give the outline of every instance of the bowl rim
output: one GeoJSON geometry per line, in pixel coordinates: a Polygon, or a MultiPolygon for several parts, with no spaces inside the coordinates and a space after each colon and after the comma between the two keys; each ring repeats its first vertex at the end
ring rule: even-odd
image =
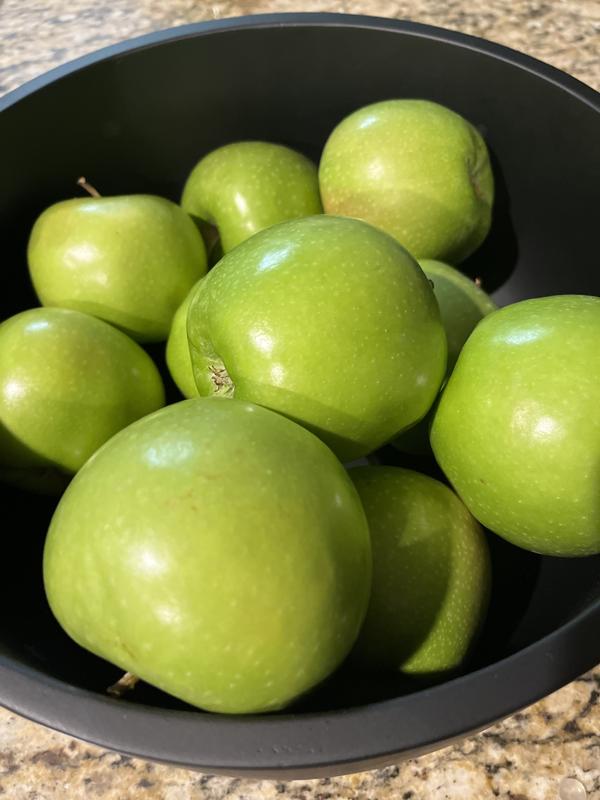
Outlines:
{"type": "Polygon", "coordinates": [[[567,623],[523,649],[492,664],[437,685],[399,697],[335,711],[241,716],[212,714],[196,710],[174,710],[130,703],[67,684],[32,667],[16,666],[5,655],[0,656],[0,704],[26,718],[81,740],[132,756],[218,774],[274,778],[305,778],[347,773],[390,764],[398,757],[407,758],[429,752],[476,733],[541,699],[596,665],[599,657],[597,631],[600,614],[600,598],[567,623]]]}
{"type": "MultiPolygon", "coordinates": [[[[395,758],[412,756],[431,751],[484,728],[543,697],[597,665],[600,655],[600,641],[596,635],[600,618],[600,598],[562,626],[523,649],[488,666],[412,694],[341,710],[298,714],[233,716],[213,715],[194,710],[170,710],[116,700],[60,681],[31,666],[15,665],[7,655],[0,656],[0,703],[10,710],[66,734],[126,754],[210,772],[253,777],[295,778],[339,774],[391,763],[395,758]]],[[[349,14],[299,12],[254,15],[207,21],[157,31],[114,44],[67,62],[31,80],[0,98],[0,113],[47,86],[102,61],[167,42],[229,32],[282,27],[337,27],[370,29],[436,40],[478,52],[525,70],[571,94],[600,114],[600,93],[575,78],[531,56],[479,37],[411,21],[349,14]]]]}

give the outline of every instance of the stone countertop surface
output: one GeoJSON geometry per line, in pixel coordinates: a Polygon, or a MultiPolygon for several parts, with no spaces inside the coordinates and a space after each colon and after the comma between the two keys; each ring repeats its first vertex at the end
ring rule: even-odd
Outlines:
{"type": "Polygon", "coordinates": [[[523,51],[566,71],[596,89],[600,89],[600,3],[596,0],[329,0],[237,0],[84,0],[0,0],[0,94],[57,65],[83,54],[124,39],[157,30],[202,20],[256,13],[303,11],[333,11],[410,19],[484,37],[523,51]]]}
{"type": "MultiPolygon", "coordinates": [[[[384,769],[337,778],[287,782],[242,780],[205,775],[123,756],[77,741],[0,709],[0,797],[10,800],[77,800],[81,798],[160,800],[219,800],[226,797],[238,800],[281,797],[291,800],[373,800],[377,798],[396,800],[579,800],[600,800],[600,665],[596,669],[528,709],[478,735],[443,750],[384,769]]],[[[595,0],[340,0],[331,2],[280,0],[236,2],[229,0],[112,0],[108,2],[81,0],[0,0],[0,95],[55,66],[83,54],[131,36],[204,19],[274,11],[334,11],[406,18],[482,36],[524,51],[566,71],[596,89],[600,89],[600,4],[595,0]]]]}

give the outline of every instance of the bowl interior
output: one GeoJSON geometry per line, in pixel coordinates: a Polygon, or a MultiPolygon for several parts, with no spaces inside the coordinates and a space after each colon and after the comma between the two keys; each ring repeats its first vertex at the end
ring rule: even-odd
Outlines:
{"type": "MultiPolygon", "coordinates": [[[[424,97],[444,103],[470,119],[482,131],[491,150],[497,187],[497,199],[492,232],[482,248],[462,266],[469,275],[478,276],[500,304],[538,295],[566,293],[598,293],[600,279],[590,263],[596,247],[598,164],[591,151],[600,139],[600,115],[590,102],[531,67],[511,62],[465,41],[459,43],[419,28],[301,21],[294,23],[209,27],[95,61],[6,106],[0,117],[0,214],[6,282],[0,298],[3,318],[36,304],[28,279],[25,256],[28,233],[37,214],[50,203],[79,194],[75,181],[82,173],[105,194],[151,192],[178,199],[184,179],[198,158],[216,146],[239,139],[264,139],[289,144],[317,160],[328,133],[344,115],[366,103],[393,97],[424,97]]],[[[0,587],[0,598],[5,609],[0,633],[0,652],[17,665],[27,665],[68,684],[102,693],[119,671],[75,646],[54,622],[44,599],[41,577],[42,542],[55,501],[2,487],[0,497],[5,519],[12,520],[3,538],[5,571],[0,587]]],[[[466,670],[494,663],[554,631],[600,597],[600,557],[579,560],[540,558],[491,537],[494,577],[493,599],[485,628],[466,670]]],[[[421,687],[395,678],[358,681],[342,672],[300,703],[297,711],[343,708],[416,691],[421,687]]],[[[177,709],[184,705],[145,686],[127,701],[177,709]]],[[[388,448],[380,456],[389,463],[403,460],[388,448]]]]}

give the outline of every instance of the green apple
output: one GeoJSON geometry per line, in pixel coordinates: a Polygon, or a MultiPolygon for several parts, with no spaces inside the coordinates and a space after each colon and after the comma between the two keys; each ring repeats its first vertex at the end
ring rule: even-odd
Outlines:
{"type": "Polygon", "coordinates": [[[200,160],[189,175],[184,188],[181,203],[184,209],[195,217],[215,225],[220,235],[222,250],[225,254],[257,232],[278,223],[291,219],[322,213],[316,165],[302,154],[282,145],[259,141],[243,141],[226,145],[211,152],[200,160]]]}
{"type": "Polygon", "coordinates": [[[455,268],[440,261],[423,259],[418,262],[432,283],[434,292],[439,305],[448,343],[448,352],[447,375],[451,373],[467,338],[482,318],[493,311],[497,310],[497,306],[487,293],[474,281],[455,268]]]}
{"type": "MultiPolygon", "coordinates": [[[[447,377],[451,373],[462,348],[469,335],[482,318],[496,309],[496,305],[492,300],[475,282],[453,267],[435,260],[420,260],[420,265],[432,284],[440,309],[448,344],[447,377]]],[[[402,434],[392,443],[399,449],[405,452],[420,454],[430,454],[429,430],[431,425],[433,408],[422,421],[402,434]]]]}
{"type": "Polygon", "coordinates": [[[49,308],[36,308],[16,314],[0,325],[0,477],[20,485],[41,490],[59,489],[108,438],[135,420],[161,407],[164,403],[164,392],[161,377],[154,363],[141,347],[120,331],[94,317],[72,310],[49,308]]]}
{"type": "Polygon", "coordinates": [[[331,134],[324,148],[319,169],[321,196],[326,213],[347,215],[365,220],[391,234],[417,258],[438,259],[452,263],[459,263],[479,246],[489,231],[494,188],[492,171],[485,142],[474,126],[452,110],[431,101],[415,99],[398,99],[379,102],[359,109],[341,121],[331,134]]]}
{"type": "Polygon", "coordinates": [[[199,283],[194,285],[174,315],[166,347],[166,362],[172,378],[184,397],[189,398],[198,396],[198,392],[194,378],[187,332],[187,318],[189,307],[199,283]]]}
{"type": "Polygon", "coordinates": [[[230,395],[266,406],[300,422],[321,437],[342,459],[349,460],[367,454],[424,416],[436,396],[444,374],[446,362],[446,339],[432,288],[416,262],[391,236],[361,221],[322,215],[282,223],[259,233],[225,256],[200,284],[188,312],[188,335],[195,379],[200,395],[230,395]]]}
{"type": "Polygon", "coordinates": [[[42,213],[33,226],[28,247],[28,259],[31,278],[42,305],[70,308],[91,314],[115,325],[139,341],[158,341],[166,339],[174,313],[192,286],[206,271],[206,253],[201,234],[191,219],[179,206],[164,198],[148,195],[77,198],[56,203],[42,213]]]}
{"type": "Polygon", "coordinates": [[[482,320],[468,339],[436,409],[431,431],[431,443],[438,463],[474,516],[485,526],[518,546],[543,554],[559,556],[581,556],[600,552],[600,297],[572,295],[548,297],[522,301],[499,310],[482,320]]]}
{"type": "Polygon", "coordinates": [[[111,439],[79,472],[63,496],[51,522],[44,553],[44,581],[51,609],[68,634],[80,645],[180,699],[208,710],[229,713],[249,713],[279,709],[326,677],[343,660],[356,638],[368,604],[371,567],[370,536],[361,503],[344,468],[322,442],[298,425],[264,408],[234,400],[195,398],[174,404],[137,422],[111,439]]]}
{"type": "Polygon", "coordinates": [[[353,659],[369,670],[397,669],[408,674],[425,676],[456,669],[464,659],[481,625],[487,609],[491,573],[488,547],[483,530],[456,495],[442,483],[414,471],[395,467],[366,466],[352,469],[349,473],[363,503],[371,534],[373,561],[372,591],[366,618],[353,653],[353,659]]]}

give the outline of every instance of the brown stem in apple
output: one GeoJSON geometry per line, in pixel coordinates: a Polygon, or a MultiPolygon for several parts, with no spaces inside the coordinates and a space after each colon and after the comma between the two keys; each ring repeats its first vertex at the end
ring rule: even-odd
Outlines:
{"type": "Polygon", "coordinates": [[[83,175],[77,181],[77,185],[81,187],[87,191],[91,196],[97,198],[101,197],[101,194],[97,191],[95,187],[89,183],[83,175]]]}
{"type": "Polygon", "coordinates": [[[232,396],[234,389],[233,382],[225,367],[222,363],[220,364],[213,364],[209,365],[210,376],[214,389],[214,393],[227,396],[232,396]]]}
{"type": "Polygon", "coordinates": [[[482,279],[479,277],[475,277],[474,282],[477,287],[480,288],[482,287],[482,279]]]}
{"type": "Polygon", "coordinates": [[[129,672],[125,672],[117,682],[107,688],[107,693],[113,697],[119,699],[134,688],[140,679],[135,675],[129,672]]]}

